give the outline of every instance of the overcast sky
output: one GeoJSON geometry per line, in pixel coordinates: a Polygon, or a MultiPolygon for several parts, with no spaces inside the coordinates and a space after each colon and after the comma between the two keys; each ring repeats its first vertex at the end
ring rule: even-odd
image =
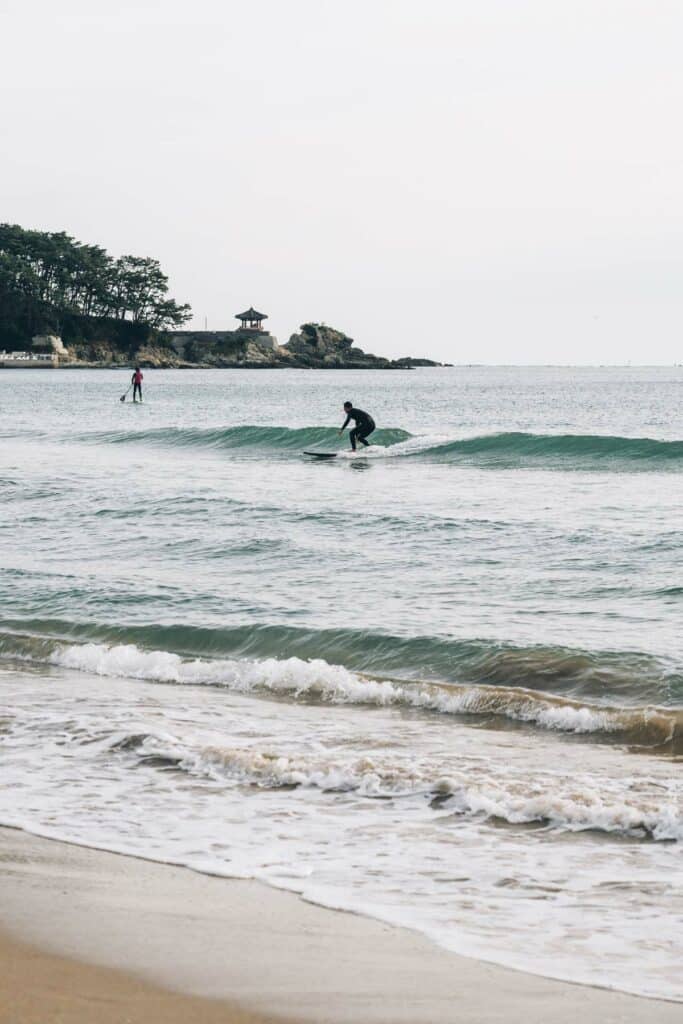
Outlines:
{"type": "Polygon", "coordinates": [[[196,326],[227,329],[234,314],[252,304],[270,315],[268,324],[282,342],[305,320],[323,321],[350,333],[364,349],[392,356],[423,355],[458,363],[683,362],[683,130],[683,4],[676,0],[229,0],[1,0],[0,219],[39,229],[63,230],[112,252],[156,256],[170,277],[172,296],[193,306],[196,326]]]}

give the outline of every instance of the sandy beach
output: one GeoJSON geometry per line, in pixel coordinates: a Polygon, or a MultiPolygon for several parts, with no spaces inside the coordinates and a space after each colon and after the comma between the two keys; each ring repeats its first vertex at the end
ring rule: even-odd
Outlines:
{"type": "Polygon", "coordinates": [[[0,988],[0,1021],[5,1024],[112,1022],[252,1022],[272,1020],[386,1024],[446,1024],[452,1022],[574,1022],[578,1016],[585,1022],[680,1021],[681,1004],[644,1000],[616,993],[539,978],[446,953],[418,935],[352,914],[336,912],[305,903],[296,896],[252,882],[219,879],[183,869],[41,839],[17,830],[1,829],[0,834],[2,925],[0,988]]]}
{"type": "Polygon", "coordinates": [[[185,1024],[190,1020],[199,1024],[264,1024],[271,1019],[232,1007],[223,1001],[189,997],[162,989],[127,973],[80,962],[49,954],[0,934],[0,961],[3,967],[0,982],[0,1020],[17,1024],[40,1024],[57,1021],[61,1024],[84,1024],[95,1021],[99,1024],[145,1024],[162,1020],[167,1024],[185,1024]]]}

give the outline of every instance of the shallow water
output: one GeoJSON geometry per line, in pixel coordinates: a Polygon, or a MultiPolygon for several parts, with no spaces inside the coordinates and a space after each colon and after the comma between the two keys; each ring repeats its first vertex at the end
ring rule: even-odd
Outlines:
{"type": "Polygon", "coordinates": [[[547,974],[681,999],[683,786],[683,641],[681,637],[683,512],[682,369],[458,368],[409,372],[239,371],[147,371],[145,405],[118,402],[128,375],[114,371],[6,371],[0,379],[0,660],[0,821],[41,833],[221,873],[258,877],[327,904],[365,911],[422,930],[450,949],[547,974]],[[335,433],[346,397],[373,413],[380,427],[368,452],[351,459],[335,433]],[[319,464],[300,455],[308,447],[340,447],[341,458],[319,464]]]}

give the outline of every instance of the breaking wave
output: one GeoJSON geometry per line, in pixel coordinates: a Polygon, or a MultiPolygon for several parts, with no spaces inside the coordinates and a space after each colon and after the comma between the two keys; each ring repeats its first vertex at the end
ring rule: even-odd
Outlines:
{"type": "MultiPolygon", "coordinates": [[[[376,429],[371,438],[371,448],[363,454],[371,458],[398,457],[427,458],[440,461],[507,467],[550,464],[569,468],[604,469],[615,463],[622,468],[677,468],[683,466],[683,441],[586,434],[539,434],[515,431],[460,438],[437,435],[414,436],[399,428],[376,429]]],[[[81,440],[98,443],[121,444],[152,444],[181,448],[228,449],[250,449],[272,452],[293,453],[312,448],[346,452],[346,445],[340,445],[337,429],[319,426],[301,427],[243,425],[225,428],[163,428],[135,431],[97,432],[79,435],[81,440]]]]}
{"type": "Polygon", "coordinates": [[[0,631],[0,655],[46,659],[58,644],[82,646],[85,642],[110,648],[135,646],[143,652],[155,650],[179,656],[186,661],[196,658],[215,664],[215,659],[228,658],[254,661],[296,659],[342,665],[351,671],[374,677],[397,677],[452,683],[524,688],[588,701],[632,705],[648,703],[680,705],[683,701],[683,676],[678,665],[647,654],[630,651],[596,651],[545,645],[522,646],[490,640],[473,640],[428,636],[405,636],[352,629],[311,629],[289,626],[263,625],[210,628],[188,625],[104,625],[96,623],[83,624],[55,619],[5,620],[0,631]]]}
{"type": "Polygon", "coordinates": [[[143,650],[134,644],[66,644],[47,638],[31,638],[4,634],[0,643],[0,652],[6,657],[37,661],[100,675],[178,684],[219,686],[241,693],[269,693],[288,699],[374,706],[392,706],[416,711],[461,716],[478,716],[501,722],[518,723],[566,733],[612,739],[638,747],[657,748],[672,754],[683,753],[683,710],[651,705],[625,707],[582,701],[512,685],[431,682],[376,678],[320,659],[304,660],[298,657],[253,659],[188,659],[164,650],[143,650]]]}

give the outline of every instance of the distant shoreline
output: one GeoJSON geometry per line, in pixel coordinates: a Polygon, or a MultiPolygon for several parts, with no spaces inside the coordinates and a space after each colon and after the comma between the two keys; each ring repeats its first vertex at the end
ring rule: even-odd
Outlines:
{"type": "Polygon", "coordinates": [[[0,370],[44,369],[55,370],[81,370],[93,369],[116,370],[132,370],[135,365],[140,365],[142,369],[177,370],[225,370],[229,371],[236,370],[312,370],[335,371],[351,370],[376,371],[411,371],[415,369],[434,369],[453,368],[453,364],[440,364],[435,366],[391,365],[370,366],[346,365],[324,366],[289,366],[278,363],[269,364],[259,363],[248,363],[228,365],[197,364],[174,366],[150,366],[140,360],[139,364],[132,362],[128,364],[96,363],[66,363],[55,365],[32,363],[5,365],[0,364],[0,370]]]}
{"type": "MultiPolygon", "coordinates": [[[[441,369],[495,369],[536,370],[540,369],[603,370],[650,370],[683,369],[683,363],[575,363],[473,363],[469,362],[457,363],[435,363],[430,366],[415,365],[407,366],[359,366],[355,365],[339,366],[303,366],[284,365],[280,363],[266,364],[261,363],[220,365],[208,364],[189,364],[170,366],[152,366],[140,361],[139,365],[144,369],[185,370],[236,370],[253,369],[300,370],[304,369],[319,370],[388,370],[441,369]]],[[[101,362],[97,363],[73,362],[50,365],[43,363],[0,364],[0,370],[72,370],[98,369],[109,370],[132,370],[137,363],[133,361],[128,363],[101,362]]]]}

